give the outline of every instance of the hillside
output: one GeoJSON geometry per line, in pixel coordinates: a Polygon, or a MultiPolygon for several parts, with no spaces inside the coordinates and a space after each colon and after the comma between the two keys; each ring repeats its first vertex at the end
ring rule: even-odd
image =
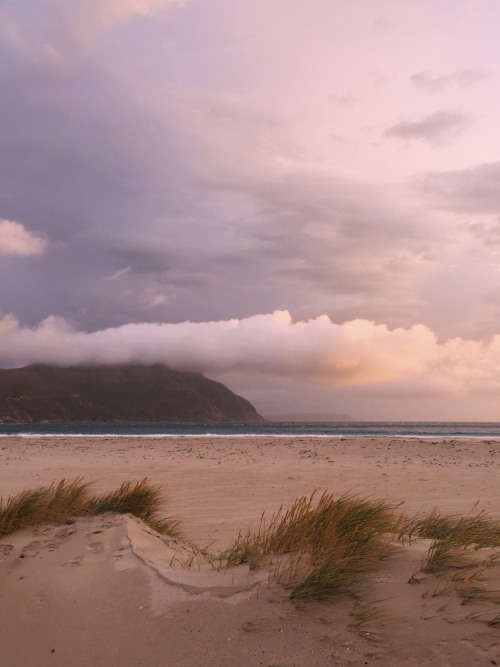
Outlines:
{"type": "Polygon", "coordinates": [[[132,365],[56,367],[41,365],[32,365],[17,369],[0,369],[0,423],[62,422],[161,421],[219,422],[238,421],[259,422],[264,420],[247,400],[235,394],[224,385],[206,378],[202,374],[174,371],[160,364],[149,366],[132,365]]]}

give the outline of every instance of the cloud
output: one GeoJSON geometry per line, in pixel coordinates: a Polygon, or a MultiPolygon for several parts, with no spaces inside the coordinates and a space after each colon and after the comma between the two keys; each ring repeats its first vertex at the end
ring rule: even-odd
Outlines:
{"type": "Polygon", "coordinates": [[[471,125],[472,121],[470,116],[462,112],[454,110],[443,110],[431,114],[419,120],[413,121],[403,121],[392,126],[385,133],[386,137],[404,140],[419,140],[433,144],[438,144],[446,142],[460,135],[471,125]]]}
{"type": "MultiPolygon", "coordinates": [[[[468,231],[473,235],[483,241],[486,245],[498,247],[500,246],[500,217],[496,217],[494,220],[488,221],[483,221],[471,223],[467,226],[468,231]]],[[[500,270],[498,262],[496,262],[496,271],[500,270]]]]}
{"type": "Polygon", "coordinates": [[[386,386],[386,394],[396,396],[404,388],[406,395],[466,395],[472,391],[500,392],[500,335],[495,336],[489,344],[474,340],[452,339],[440,344],[429,327],[417,325],[407,329],[390,329],[385,325],[359,319],[336,325],[327,315],[295,322],[286,310],[270,314],[213,322],[166,324],[138,323],[87,333],[76,330],[61,318],[49,317],[34,328],[23,327],[11,314],[0,319],[0,362],[2,366],[15,367],[34,362],[55,364],[140,363],[162,362],[174,368],[201,371],[218,378],[236,373],[254,378],[283,379],[313,386],[386,386]]]}
{"type": "MultiPolygon", "coordinates": [[[[275,294],[288,285],[287,304],[292,308],[298,297],[307,302],[321,295],[332,303],[339,294],[362,301],[368,310],[379,296],[393,303],[411,303],[416,277],[431,260],[434,246],[439,240],[439,230],[429,228],[424,212],[394,203],[400,197],[389,194],[390,185],[383,189],[369,182],[343,176],[336,170],[309,160],[307,152],[294,138],[285,119],[251,107],[234,98],[214,96],[210,99],[198,98],[182,105],[184,122],[188,122],[199,148],[196,169],[199,202],[210,192],[217,203],[229,202],[233,210],[228,256],[224,257],[225,243],[219,244],[218,265],[229,269],[230,263],[243,274],[246,266],[253,266],[260,278],[275,294]]],[[[210,220],[214,232],[226,230],[219,220],[210,220]]]]}
{"type": "Polygon", "coordinates": [[[162,305],[166,303],[166,299],[165,295],[161,294],[157,294],[155,295],[150,295],[146,300],[146,307],[149,308],[155,308],[162,305]]]}
{"type": "Polygon", "coordinates": [[[454,86],[462,88],[467,88],[480,82],[488,77],[486,70],[471,68],[469,69],[458,69],[451,74],[441,75],[434,74],[428,70],[424,70],[413,74],[410,78],[413,84],[417,87],[427,92],[434,93],[441,92],[449,87],[454,86]]]}
{"type": "Polygon", "coordinates": [[[13,292],[0,265],[0,302],[4,312],[15,311],[23,321],[33,324],[52,312],[86,328],[102,328],[140,319],[220,319],[286,307],[301,317],[325,311],[343,319],[380,317],[391,325],[415,322],[415,290],[440,231],[427,229],[425,215],[405,207],[378,186],[340,175],[334,170],[311,162],[284,117],[240,95],[176,92],[139,104],[128,88],[110,77],[105,65],[86,61],[66,74],[21,66],[14,76],[1,79],[12,94],[0,99],[0,138],[4,159],[0,163],[0,180],[7,184],[1,195],[2,210],[31,227],[41,228],[53,243],[53,251],[34,272],[18,271],[13,292]],[[165,301],[145,310],[144,305],[151,295],[166,294],[165,301]]]}
{"type": "MultiPolygon", "coordinates": [[[[323,312],[340,321],[359,317],[382,320],[392,327],[430,320],[431,296],[422,296],[423,285],[441,261],[446,262],[455,240],[446,244],[446,223],[436,222],[404,186],[395,186],[391,179],[413,170],[415,151],[399,151],[398,142],[372,143],[374,130],[363,132],[363,125],[390,127],[394,97],[405,91],[415,66],[403,60],[393,70],[394,45],[375,63],[371,47],[360,51],[350,39],[333,40],[326,16],[337,17],[338,10],[326,5],[324,17],[303,7],[269,3],[186,2],[180,10],[173,2],[136,2],[113,0],[32,0],[26,3],[4,0],[4,41],[0,40],[0,86],[10,94],[0,96],[0,203],[1,215],[43,233],[51,242],[50,251],[33,262],[0,262],[0,306],[3,312],[15,312],[24,324],[34,325],[52,312],[89,331],[154,318],[169,321],[224,319],[287,308],[299,319],[323,312]],[[37,58],[42,51],[63,56],[65,67],[51,67],[37,58]],[[391,84],[374,90],[370,70],[389,73],[391,84]],[[346,146],[333,146],[327,137],[334,131],[348,140],[346,146]],[[352,90],[362,103],[343,111],[352,90]],[[329,62],[348,61],[352,67],[332,71],[329,62]],[[283,67],[295,73],[293,78],[282,78],[283,67]],[[37,45],[36,57],[25,57],[37,45]]],[[[339,34],[359,28],[357,13],[348,8],[331,24],[339,34]]],[[[465,333],[458,315],[432,323],[436,329],[465,333]]],[[[411,96],[399,108],[404,120],[414,113],[411,96]]]]}
{"type": "Polygon", "coordinates": [[[10,8],[7,0],[7,6],[0,9],[0,37],[16,51],[31,59],[37,57],[49,64],[64,66],[64,55],[76,48],[88,48],[102,32],[110,29],[116,25],[137,17],[153,16],[169,5],[183,5],[188,0],[73,0],[69,3],[64,0],[40,0],[38,11],[45,14],[45,20],[39,21],[35,27],[27,12],[19,11],[19,7],[12,3],[10,8]]]}
{"type": "Polygon", "coordinates": [[[114,272],[111,276],[106,276],[106,280],[117,280],[125,276],[131,271],[131,267],[127,266],[114,272]]]}
{"type": "Polygon", "coordinates": [[[4,219],[0,219],[0,254],[21,256],[40,255],[45,249],[46,245],[46,241],[30,232],[20,223],[13,221],[4,219]]]}
{"type": "Polygon", "coordinates": [[[429,172],[420,178],[417,185],[421,192],[432,199],[440,207],[460,213],[487,214],[498,215],[500,208],[500,161],[481,164],[467,169],[437,172],[429,172]]]}
{"type": "Polygon", "coordinates": [[[169,5],[182,5],[187,0],[73,0],[69,3],[64,0],[56,0],[54,18],[59,21],[59,35],[55,34],[58,43],[75,44],[81,46],[88,46],[103,31],[138,16],[142,17],[151,16],[169,5]]]}

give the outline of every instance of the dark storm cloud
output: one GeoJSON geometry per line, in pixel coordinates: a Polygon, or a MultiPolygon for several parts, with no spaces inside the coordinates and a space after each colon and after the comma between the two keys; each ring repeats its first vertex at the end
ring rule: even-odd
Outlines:
{"type": "Polygon", "coordinates": [[[389,128],[385,133],[386,137],[404,140],[418,140],[433,144],[440,144],[451,140],[465,131],[471,125],[472,121],[470,116],[458,110],[444,110],[435,112],[419,120],[414,120],[402,121],[389,128]]]}
{"type": "Polygon", "coordinates": [[[0,97],[0,137],[3,158],[0,164],[2,209],[14,219],[22,218],[35,229],[40,225],[58,241],[70,238],[81,230],[103,229],[109,224],[124,225],[138,222],[137,201],[141,199],[141,211],[147,203],[146,215],[175,209],[179,204],[172,175],[183,168],[176,160],[176,170],[166,157],[176,152],[174,137],[155,132],[148,118],[130,110],[125,91],[118,90],[90,64],[69,73],[42,69],[21,62],[15,71],[3,74],[2,85],[10,94],[0,97]],[[155,203],[149,203],[147,196],[152,175],[162,178],[167,194],[161,198],[156,191],[155,203]]]}
{"type": "MultiPolygon", "coordinates": [[[[0,86],[10,94],[0,97],[0,217],[48,241],[45,256],[30,262],[1,261],[0,266],[0,310],[15,312],[25,322],[32,325],[50,313],[60,315],[87,329],[138,320],[207,318],[236,315],[282,304],[267,303],[271,296],[258,296],[261,286],[254,273],[267,274],[242,228],[245,222],[233,229],[233,212],[223,210],[192,183],[198,178],[190,163],[194,144],[172,107],[160,111],[133,94],[127,84],[108,70],[105,63],[86,51],[60,67],[0,42],[0,86]]],[[[215,102],[206,112],[228,123],[215,102]]]]}
{"type": "Polygon", "coordinates": [[[112,70],[104,51],[79,48],[97,33],[97,13],[90,12],[95,19],[82,38],[60,28],[54,43],[61,57],[33,58],[33,53],[0,42],[0,83],[10,94],[0,98],[0,218],[15,221],[47,241],[46,252],[35,260],[0,262],[0,310],[17,314],[22,322],[32,326],[53,313],[88,331],[135,322],[223,319],[287,307],[305,316],[317,313],[319,304],[336,317],[383,316],[389,324],[411,324],[415,319],[415,277],[432,259],[438,233],[429,229],[419,212],[408,210],[376,188],[312,165],[285,118],[236,95],[167,88],[140,88],[112,70]]]}
{"type": "Polygon", "coordinates": [[[183,268],[183,257],[176,247],[182,243],[186,218],[192,217],[195,208],[183,182],[183,163],[177,135],[136,105],[131,104],[129,91],[108,76],[105,68],[83,56],[76,65],[62,69],[36,62],[0,44],[0,86],[10,94],[0,96],[0,218],[13,221],[18,226],[47,241],[45,256],[29,263],[8,261],[0,262],[0,309],[15,311],[24,321],[34,323],[51,312],[90,327],[137,319],[143,312],[146,318],[155,316],[143,310],[156,295],[157,286],[151,276],[183,268]],[[123,281],[103,283],[103,279],[128,265],[132,268],[123,281]]]}
{"type": "Polygon", "coordinates": [[[0,304],[3,312],[13,312],[31,326],[50,314],[59,315],[88,330],[138,321],[225,318],[310,303],[313,310],[317,294],[333,303],[340,293],[373,304],[380,298],[393,301],[396,290],[405,304],[410,296],[403,295],[408,267],[422,258],[430,244],[408,215],[382,201],[375,191],[363,185],[302,167],[303,148],[294,142],[283,119],[230,97],[171,94],[161,109],[130,96],[129,88],[86,52],[65,68],[33,61],[3,45],[9,64],[0,67],[0,83],[10,94],[0,98],[0,141],[3,159],[0,164],[0,217],[17,222],[49,242],[46,253],[29,264],[11,262],[0,264],[0,304]],[[296,165],[290,175],[272,165],[276,155],[296,165]]]}
{"type": "Polygon", "coordinates": [[[462,88],[467,88],[483,81],[488,77],[487,72],[480,69],[471,68],[469,69],[459,69],[449,74],[439,75],[428,70],[424,70],[413,74],[410,78],[413,84],[418,88],[431,93],[438,93],[443,91],[452,86],[456,86],[462,88]]]}

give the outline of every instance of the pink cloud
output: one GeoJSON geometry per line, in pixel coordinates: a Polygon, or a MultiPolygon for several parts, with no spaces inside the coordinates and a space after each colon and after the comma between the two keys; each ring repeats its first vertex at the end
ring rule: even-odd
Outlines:
{"type": "Polygon", "coordinates": [[[46,246],[46,241],[30,232],[20,223],[4,219],[0,219],[0,254],[23,256],[36,255],[41,254],[44,250],[46,246]]]}

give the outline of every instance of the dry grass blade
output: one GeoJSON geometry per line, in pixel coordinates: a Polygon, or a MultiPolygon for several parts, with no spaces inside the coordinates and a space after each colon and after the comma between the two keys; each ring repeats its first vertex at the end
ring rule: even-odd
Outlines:
{"type": "Polygon", "coordinates": [[[70,517],[100,514],[106,512],[131,513],[144,521],[154,530],[173,537],[180,537],[179,521],[166,518],[162,519],[158,517],[158,511],[163,501],[160,487],[151,485],[146,478],[134,485],[130,482],[125,482],[115,491],[93,497],[89,496],[89,484],[83,482],[81,478],[77,478],[72,482],[61,481],[48,487],[25,490],[14,496],[9,496],[6,501],[0,500],[0,537],[24,527],[36,526],[48,521],[62,521],[70,517]]]}
{"type": "Polygon", "coordinates": [[[70,516],[85,514],[88,485],[82,482],[82,478],[78,478],[69,483],[62,479],[57,485],[53,484],[49,487],[43,487],[25,490],[14,496],[9,496],[6,502],[0,501],[0,536],[8,534],[20,528],[34,526],[50,520],[60,521],[70,516]]]}
{"type": "Polygon", "coordinates": [[[89,513],[94,514],[100,514],[106,512],[129,513],[146,520],[157,513],[162,501],[161,492],[161,487],[157,486],[153,486],[149,483],[147,477],[133,485],[130,481],[122,483],[119,488],[113,491],[96,496],[90,499],[87,505],[89,513]]]}
{"type": "Polygon", "coordinates": [[[322,539],[322,544],[314,544],[309,566],[301,582],[295,583],[295,572],[285,570],[279,574],[279,580],[288,579],[292,599],[316,599],[325,600],[338,593],[352,589],[367,577],[370,572],[377,567],[386,545],[378,531],[366,526],[359,526],[354,525],[349,533],[335,535],[335,532],[327,532],[322,539]]]}
{"type": "Polygon", "coordinates": [[[54,482],[48,489],[46,493],[46,504],[49,519],[52,515],[56,520],[74,514],[78,515],[86,513],[86,509],[88,501],[88,496],[89,484],[84,482],[80,477],[69,483],[62,479],[56,486],[54,482]]]}
{"type": "Polygon", "coordinates": [[[368,601],[367,599],[357,599],[351,611],[351,615],[353,619],[349,626],[359,633],[366,639],[373,642],[377,642],[381,639],[382,627],[384,623],[385,615],[380,606],[383,600],[368,601]]]}
{"type": "Polygon", "coordinates": [[[484,623],[488,626],[493,627],[500,627],[500,614],[495,614],[496,609],[492,609],[488,610],[483,610],[471,614],[467,617],[472,620],[484,623]]]}
{"type": "Polygon", "coordinates": [[[180,537],[179,521],[167,518],[160,519],[157,514],[163,502],[161,486],[152,484],[145,478],[133,485],[130,481],[125,482],[116,490],[91,498],[86,506],[89,514],[101,514],[106,512],[129,513],[141,519],[156,531],[174,537],[180,537]]]}
{"type": "Polygon", "coordinates": [[[487,621],[487,625],[491,627],[500,627],[500,614],[498,614],[494,616],[494,617],[487,621]]]}
{"type": "Polygon", "coordinates": [[[500,522],[490,518],[484,510],[475,513],[467,516],[451,515],[443,515],[435,508],[429,513],[412,517],[401,516],[397,524],[397,539],[404,543],[407,538],[410,542],[415,537],[433,540],[422,566],[422,571],[428,573],[434,572],[454,562],[459,562],[469,557],[472,551],[488,547],[500,547],[500,522]]]}
{"type": "Polygon", "coordinates": [[[458,544],[453,540],[448,539],[444,540],[434,540],[430,546],[422,566],[422,571],[426,573],[433,573],[447,565],[454,563],[464,565],[463,560],[467,553],[467,545],[462,544],[458,544]]]}
{"type": "Polygon", "coordinates": [[[457,592],[462,601],[462,605],[481,603],[485,602],[500,605],[500,591],[496,590],[490,590],[483,588],[470,586],[468,587],[459,588],[457,592]]]}
{"type": "Polygon", "coordinates": [[[255,568],[269,556],[275,556],[273,576],[291,590],[290,597],[294,599],[326,599],[360,582],[382,557],[387,554],[387,546],[381,535],[394,529],[394,507],[382,502],[345,495],[335,500],[331,493],[323,493],[316,504],[315,493],[308,497],[298,498],[286,512],[282,507],[273,515],[267,527],[263,515],[258,531],[238,536],[234,543],[219,556],[225,566],[246,562],[255,568]]]}
{"type": "Polygon", "coordinates": [[[434,539],[431,545],[422,569],[426,572],[434,572],[456,560],[469,556],[472,551],[487,547],[493,547],[500,546],[500,523],[491,519],[483,512],[479,512],[478,514],[455,519],[447,525],[446,530],[442,529],[439,536],[434,539]]]}
{"type": "Polygon", "coordinates": [[[43,500],[43,489],[36,490],[28,490],[21,492],[13,497],[9,496],[6,502],[0,503],[0,536],[7,535],[20,528],[35,525],[40,522],[40,516],[44,509],[43,500]]]}
{"type": "Polygon", "coordinates": [[[404,515],[400,517],[396,531],[400,540],[415,537],[437,540],[447,540],[459,534],[465,537],[472,543],[476,543],[479,547],[488,546],[500,546],[500,523],[492,518],[483,510],[467,516],[453,515],[443,515],[435,507],[431,512],[411,517],[404,515]]]}

